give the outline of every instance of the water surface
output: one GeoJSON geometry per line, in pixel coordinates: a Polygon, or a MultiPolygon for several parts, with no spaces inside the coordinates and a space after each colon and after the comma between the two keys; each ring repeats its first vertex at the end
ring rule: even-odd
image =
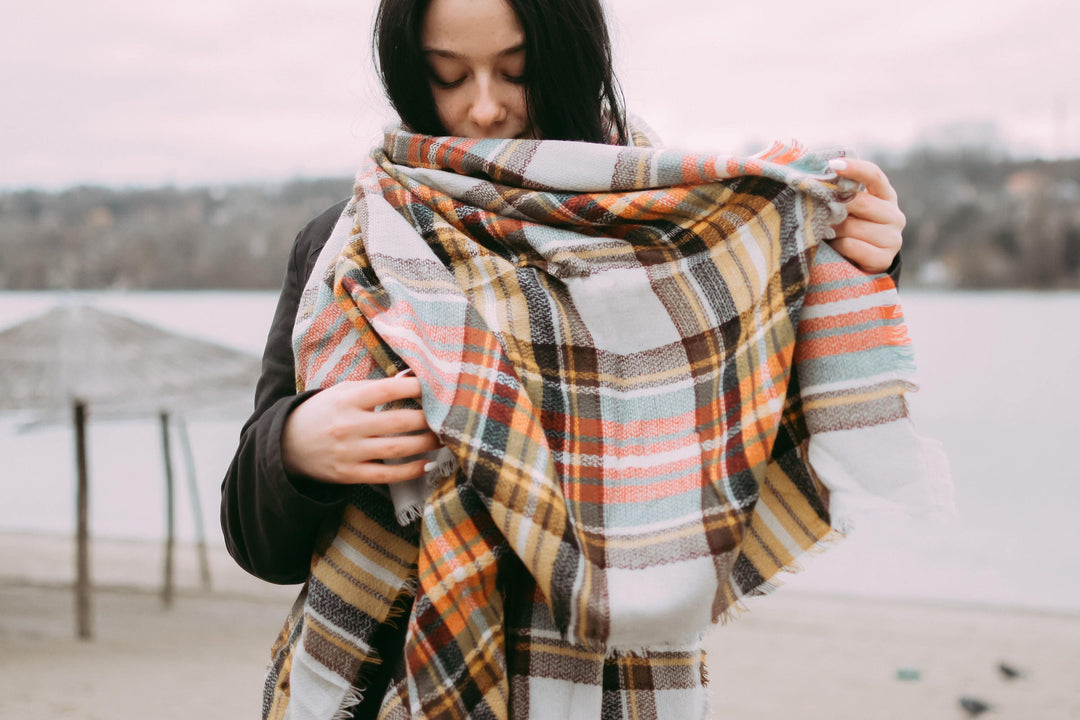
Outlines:
{"type": "MultiPolygon", "coordinates": [[[[910,399],[919,431],[942,442],[951,460],[960,515],[950,526],[934,527],[891,518],[863,522],[855,533],[823,555],[806,560],[807,571],[788,580],[791,586],[816,592],[1013,605],[1080,612],[1080,566],[1075,508],[1080,507],[1080,471],[1071,450],[1078,444],[1080,388],[1073,375],[1080,362],[1080,293],[906,293],[902,295],[920,369],[922,390],[910,399]]],[[[146,539],[161,538],[164,526],[163,473],[158,427],[153,420],[96,422],[90,425],[91,531],[100,536],[146,539]]],[[[159,323],[166,328],[260,353],[276,298],[276,293],[141,293],[0,293],[0,329],[60,303],[89,302],[159,323]]],[[[0,531],[71,533],[74,523],[73,441],[68,426],[50,426],[21,433],[11,419],[0,420],[0,531]]],[[[227,417],[191,418],[190,431],[205,524],[214,542],[221,543],[217,517],[219,482],[233,452],[243,412],[227,417]]],[[[194,523],[186,487],[178,485],[178,531],[181,538],[192,539],[194,523]]],[[[184,468],[177,458],[177,478],[182,484],[184,468]]]]}

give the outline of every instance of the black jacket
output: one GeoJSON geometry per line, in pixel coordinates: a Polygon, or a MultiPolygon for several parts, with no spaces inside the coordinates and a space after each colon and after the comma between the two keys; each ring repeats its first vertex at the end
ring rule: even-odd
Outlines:
{"type": "MultiPolygon", "coordinates": [[[[279,584],[303,583],[307,579],[316,538],[327,523],[336,528],[348,488],[286,473],[281,456],[281,435],[288,413],[316,391],[296,394],[291,332],[301,293],[318,256],[347,202],[342,201],[313,219],[296,237],[288,264],[286,275],[264,350],[261,373],[255,392],[254,411],[242,428],[238,448],[222,484],[221,523],[228,551],[240,566],[260,579],[279,584]]],[[[371,641],[382,660],[371,677],[364,700],[352,710],[354,720],[375,720],[394,667],[402,656],[406,625],[403,621],[397,627],[387,624],[379,627],[371,641]]]]}
{"type": "Polygon", "coordinates": [[[241,567],[261,579],[278,584],[303,583],[307,577],[316,536],[322,524],[336,519],[343,505],[346,488],[286,474],[281,457],[281,436],[286,418],[293,409],[316,391],[296,393],[291,333],[301,293],[312,268],[347,201],[342,201],[316,217],[296,235],[285,278],[264,351],[261,372],[255,392],[254,411],[242,428],[238,448],[222,484],[221,523],[228,551],[241,567]]]}

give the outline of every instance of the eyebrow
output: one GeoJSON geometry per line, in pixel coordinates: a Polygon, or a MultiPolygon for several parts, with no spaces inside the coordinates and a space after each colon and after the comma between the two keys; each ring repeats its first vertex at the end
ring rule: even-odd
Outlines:
{"type": "MultiPolygon", "coordinates": [[[[444,49],[428,47],[423,47],[422,52],[426,55],[437,55],[435,56],[451,59],[464,59],[463,55],[444,49]]],[[[503,57],[513,55],[525,51],[526,47],[524,41],[514,46],[505,49],[497,53],[497,57],[503,57]]]]}

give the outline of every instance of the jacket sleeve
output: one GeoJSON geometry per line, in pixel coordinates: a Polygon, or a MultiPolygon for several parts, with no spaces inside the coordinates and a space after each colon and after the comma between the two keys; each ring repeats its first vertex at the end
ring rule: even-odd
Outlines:
{"type": "Polygon", "coordinates": [[[253,413],[242,427],[238,447],[222,483],[221,523],[227,549],[238,564],[248,572],[266,581],[283,584],[304,582],[308,575],[314,544],[323,523],[336,518],[344,501],[346,488],[322,483],[312,479],[287,473],[282,462],[281,441],[284,424],[291,411],[315,392],[296,393],[291,333],[310,258],[321,248],[331,227],[324,219],[329,211],[302,230],[293,246],[284,282],[263,354],[261,372],[256,389],[253,413]]]}
{"type": "Polygon", "coordinates": [[[888,275],[891,277],[898,290],[902,264],[901,254],[899,252],[895,257],[890,267],[887,271],[888,275]]]}

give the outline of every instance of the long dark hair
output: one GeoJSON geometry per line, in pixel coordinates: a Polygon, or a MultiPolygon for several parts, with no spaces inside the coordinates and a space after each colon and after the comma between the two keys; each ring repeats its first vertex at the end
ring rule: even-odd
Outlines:
{"type": "MultiPolygon", "coordinates": [[[[526,104],[533,127],[540,138],[608,143],[615,139],[623,145],[629,140],[622,97],[613,73],[611,46],[600,0],[508,0],[525,33],[526,104]]],[[[423,54],[420,36],[423,19],[431,0],[380,0],[373,37],[373,54],[387,97],[405,124],[416,132],[433,135],[445,135],[447,131],[439,118],[428,79],[431,74],[423,54]]]]}

